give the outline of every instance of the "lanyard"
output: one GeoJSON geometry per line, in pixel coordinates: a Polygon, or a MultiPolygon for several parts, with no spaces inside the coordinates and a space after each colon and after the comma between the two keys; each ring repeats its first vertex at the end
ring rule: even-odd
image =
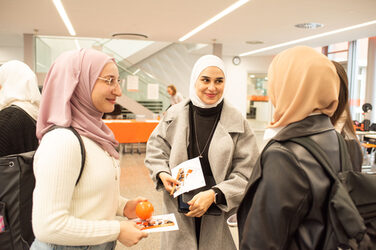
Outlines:
{"type": "Polygon", "coordinates": [[[208,138],[202,151],[200,152],[199,144],[198,141],[197,132],[197,128],[196,121],[197,121],[196,117],[196,113],[194,110],[193,115],[193,119],[195,131],[195,136],[197,149],[199,153],[199,158],[202,158],[202,155],[205,151],[206,147],[207,147],[210,140],[213,134],[217,124],[219,118],[219,114],[221,113],[218,113],[215,121],[208,138]]]}

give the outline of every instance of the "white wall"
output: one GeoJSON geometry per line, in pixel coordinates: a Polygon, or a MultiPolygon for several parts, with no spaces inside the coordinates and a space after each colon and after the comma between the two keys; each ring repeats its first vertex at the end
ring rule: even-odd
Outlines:
{"type": "Polygon", "coordinates": [[[224,56],[223,58],[226,67],[227,73],[225,98],[243,114],[243,116],[246,116],[247,101],[247,78],[249,73],[267,73],[268,68],[274,56],[242,57],[240,65],[234,65],[232,62],[232,57],[228,57],[224,56]]]}
{"type": "Polygon", "coordinates": [[[21,35],[8,35],[0,34],[0,64],[2,64],[10,60],[18,60],[23,61],[24,59],[24,55],[23,36],[21,35]]]}

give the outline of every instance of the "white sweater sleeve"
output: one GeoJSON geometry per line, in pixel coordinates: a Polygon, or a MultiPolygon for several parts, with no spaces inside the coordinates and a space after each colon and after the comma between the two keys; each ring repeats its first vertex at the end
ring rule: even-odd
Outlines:
{"type": "Polygon", "coordinates": [[[120,223],[115,220],[91,220],[76,218],[69,212],[77,178],[79,174],[81,166],[81,160],[80,145],[75,135],[70,131],[66,129],[55,129],[44,136],[35,155],[34,162],[34,171],[36,179],[36,185],[33,196],[33,212],[32,217],[33,229],[37,239],[44,242],[62,245],[93,245],[116,240],[120,231],[120,223]]]}
{"type": "Polygon", "coordinates": [[[128,201],[129,200],[121,196],[119,198],[119,202],[117,210],[117,215],[120,216],[124,216],[124,209],[128,201]]]}

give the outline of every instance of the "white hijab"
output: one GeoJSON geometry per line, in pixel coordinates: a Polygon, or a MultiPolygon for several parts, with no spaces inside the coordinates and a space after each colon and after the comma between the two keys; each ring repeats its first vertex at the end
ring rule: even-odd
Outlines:
{"type": "Polygon", "coordinates": [[[38,86],[37,79],[35,74],[27,65],[20,61],[13,60],[3,64],[0,68],[0,83],[1,87],[0,94],[0,111],[12,105],[16,105],[20,107],[32,117],[37,120],[38,113],[41,96],[38,86]]]}
{"type": "Polygon", "coordinates": [[[190,83],[189,95],[190,99],[195,106],[202,108],[210,108],[215,107],[224,99],[225,88],[220,99],[215,103],[210,105],[206,104],[197,96],[195,84],[201,73],[204,70],[208,67],[213,66],[217,67],[222,70],[226,80],[226,74],[223,60],[216,56],[212,55],[205,55],[198,59],[194,66],[191,74],[190,83]]]}

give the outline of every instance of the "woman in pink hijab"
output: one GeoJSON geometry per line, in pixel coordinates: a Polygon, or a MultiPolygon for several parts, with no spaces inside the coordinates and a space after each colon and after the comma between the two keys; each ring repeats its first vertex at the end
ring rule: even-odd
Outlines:
{"type": "Polygon", "coordinates": [[[119,75],[114,59],[101,52],[90,49],[83,49],[74,51],[68,51],[59,56],[50,68],[45,80],[37,125],[37,136],[40,141],[40,145],[35,155],[34,162],[34,170],[36,181],[36,185],[33,196],[33,211],[32,218],[33,228],[36,238],[31,249],[65,249],[71,246],[84,249],[115,249],[116,239],[129,247],[148,235],[133,222],[116,220],[114,216],[125,216],[129,218],[135,218],[135,206],[142,198],[128,200],[120,196],[119,183],[120,176],[119,155],[115,148],[118,144],[112,132],[103,122],[101,118],[104,112],[109,112],[113,111],[116,98],[121,96],[121,89],[118,83],[119,75]],[[80,173],[82,160],[80,143],[71,130],[64,127],[73,127],[81,137],[85,148],[86,158],[82,174],[76,185],[80,173]],[[49,131],[55,125],[63,127],[49,131]]]}
{"type": "Polygon", "coordinates": [[[330,120],[337,107],[340,81],[333,63],[325,56],[308,47],[299,46],[283,51],[274,58],[269,68],[268,77],[268,94],[274,107],[273,120],[270,124],[266,134],[271,140],[264,149],[252,173],[246,193],[237,213],[239,231],[240,249],[337,249],[334,236],[325,238],[328,226],[326,210],[331,183],[324,170],[316,159],[305,148],[289,140],[295,138],[309,138],[318,144],[328,156],[334,172],[338,173],[340,169],[340,154],[337,134],[330,120]]]}

